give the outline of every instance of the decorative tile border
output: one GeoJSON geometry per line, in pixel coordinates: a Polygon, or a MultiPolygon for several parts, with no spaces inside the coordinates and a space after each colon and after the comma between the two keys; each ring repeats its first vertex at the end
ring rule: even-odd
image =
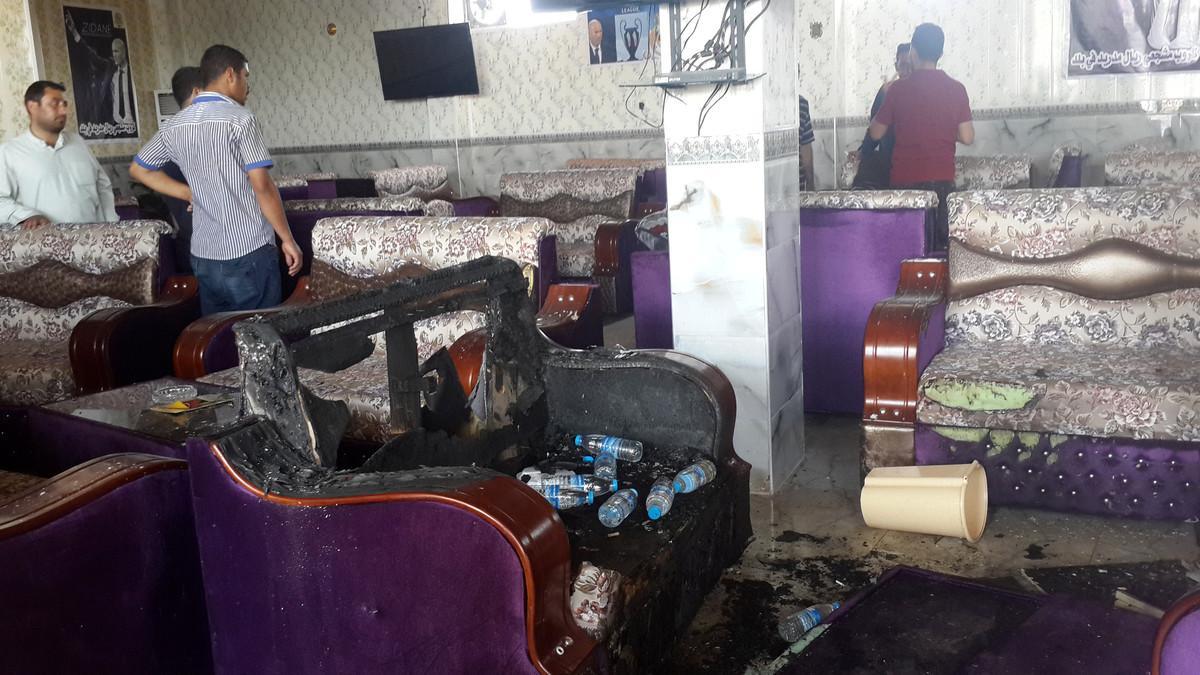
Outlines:
{"type": "Polygon", "coordinates": [[[763,161],[761,134],[742,135],[692,137],[667,141],[667,158],[668,170],[671,165],[740,163],[763,161]]]}
{"type": "MultiPolygon", "coordinates": [[[[1142,101],[1094,104],[1080,104],[981,109],[973,111],[974,120],[1033,119],[1051,117],[1060,117],[1135,114],[1150,115],[1163,115],[1187,113],[1200,113],[1200,99],[1164,99],[1142,101]]],[[[814,119],[813,124],[815,129],[831,129],[837,127],[861,127],[869,125],[869,118],[862,116],[847,116],[843,117],[814,119]]]]}
{"type": "Polygon", "coordinates": [[[785,129],[774,130],[764,133],[764,142],[766,147],[765,160],[770,161],[798,155],[799,151],[799,127],[794,127],[785,129]]]}

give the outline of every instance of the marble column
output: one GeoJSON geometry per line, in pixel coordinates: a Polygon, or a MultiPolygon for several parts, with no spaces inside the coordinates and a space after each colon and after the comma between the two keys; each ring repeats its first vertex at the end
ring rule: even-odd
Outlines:
{"type": "MultiPolygon", "coordinates": [[[[759,79],[715,92],[712,85],[673,90],[664,112],[671,236],[671,279],[675,349],[699,356],[720,368],[733,384],[738,398],[734,442],[738,454],[753,465],[751,489],[756,492],[776,491],[804,459],[800,308],[796,268],[798,165],[795,11],[791,3],[773,2],[747,32],[746,44],[747,70],[759,79]],[[707,107],[707,115],[701,127],[700,116],[707,107]]],[[[684,53],[701,49],[720,21],[725,4],[710,3],[684,53]]],[[[762,10],[763,2],[751,2],[746,11],[747,24],[762,10]]],[[[684,20],[700,10],[698,1],[684,4],[684,20]]],[[[665,36],[663,54],[670,55],[669,36],[665,36]]],[[[665,27],[669,22],[665,8],[659,21],[665,27]]]]}

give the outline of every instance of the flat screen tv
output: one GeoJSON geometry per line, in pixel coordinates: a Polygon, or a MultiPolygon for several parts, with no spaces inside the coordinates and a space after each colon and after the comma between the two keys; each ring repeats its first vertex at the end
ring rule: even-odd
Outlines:
{"type": "Polygon", "coordinates": [[[398,100],[442,97],[480,93],[470,31],[467,23],[453,24],[374,32],[374,38],[384,98],[388,100],[398,100]]]}

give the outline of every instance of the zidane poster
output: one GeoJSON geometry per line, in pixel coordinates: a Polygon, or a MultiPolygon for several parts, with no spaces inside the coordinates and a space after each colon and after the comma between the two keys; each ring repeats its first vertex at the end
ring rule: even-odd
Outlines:
{"type": "Polygon", "coordinates": [[[1093,75],[1158,73],[1200,70],[1200,0],[1071,0],[1070,41],[1068,75],[1072,77],[1093,75]]]}
{"type": "Polygon", "coordinates": [[[650,59],[657,47],[657,5],[636,5],[612,9],[594,10],[587,12],[587,44],[589,64],[593,65],[619,63],[641,62],[650,59]]]}
{"type": "Polygon", "coordinates": [[[129,43],[122,15],[112,9],[67,6],[63,5],[64,27],[80,137],[89,142],[115,142],[135,140],[139,137],[136,90],[129,55],[129,43]]]}

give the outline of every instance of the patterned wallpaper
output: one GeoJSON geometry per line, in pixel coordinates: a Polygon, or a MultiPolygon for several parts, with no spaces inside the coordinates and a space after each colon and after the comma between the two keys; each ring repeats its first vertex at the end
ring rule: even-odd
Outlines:
{"type": "MultiPolygon", "coordinates": [[[[131,155],[157,131],[153,91],[158,85],[156,53],[152,34],[158,25],[157,21],[152,27],[146,0],[70,0],[71,5],[110,8],[122,12],[126,22],[140,122],[140,143],[109,143],[92,145],[91,150],[96,157],[131,155]]],[[[67,95],[70,100],[75,100],[71,79],[62,14],[62,0],[29,0],[30,11],[38,34],[44,78],[63,83],[67,88],[67,95]]],[[[77,119],[72,115],[67,128],[74,130],[77,119]]]]}
{"type": "Polygon", "coordinates": [[[28,120],[22,102],[25,89],[36,79],[33,56],[32,35],[27,16],[24,0],[0,0],[0,142],[11,138],[27,128],[28,120]]]}
{"type": "MultiPolygon", "coordinates": [[[[178,65],[196,61],[209,43],[221,41],[244,50],[251,62],[251,105],[261,120],[269,145],[295,147],[599,131],[645,127],[625,111],[625,98],[631,91],[618,85],[638,80],[641,65],[586,66],[585,21],[526,28],[476,30],[474,40],[481,95],[412,102],[389,102],[382,99],[372,31],[421,25],[421,6],[413,0],[313,0],[281,6],[261,0],[148,0],[163,7],[159,24],[169,24],[175,35],[160,37],[165,77],[178,65]],[[332,21],[339,28],[336,37],[327,36],[325,26],[332,21]]],[[[652,89],[636,89],[628,105],[657,122],[661,112],[661,93],[652,89]]],[[[433,0],[425,19],[426,25],[446,22],[446,1],[433,0]]]]}
{"type": "Polygon", "coordinates": [[[891,75],[895,44],[909,40],[913,27],[926,20],[942,25],[948,39],[942,67],[966,86],[976,109],[1107,103],[1198,97],[1200,74],[1142,75],[1065,79],[1069,35],[1069,0],[916,0],[882,3],[875,0],[809,0],[797,3],[800,44],[800,89],[809,99],[816,117],[865,115],[880,84],[891,75]]]}

